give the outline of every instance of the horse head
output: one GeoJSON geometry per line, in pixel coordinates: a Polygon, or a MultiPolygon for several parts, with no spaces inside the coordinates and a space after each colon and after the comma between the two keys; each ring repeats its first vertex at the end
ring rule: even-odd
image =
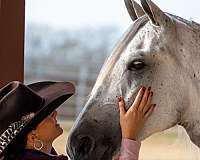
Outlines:
{"type": "Polygon", "coordinates": [[[148,120],[137,139],[142,140],[157,132],[165,130],[178,124],[184,126],[191,139],[196,145],[200,146],[200,118],[198,118],[200,113],[199,99],[200,59],[200,26],[194,22],[190,22],[181,18],[164,12],[155,4],[150,0],[141,0],[141,6],[133,0],[125,0],[126,7],[134,23],[128,29],[116,46],[110,56],[105,63],[101,71],[85,106],[76,121],[71,131],[68,141],[67,149],[70,157],[75,160],[105,160],[110,159],[117,153],[120,146],[121,136],[119,121],[119,113],[116,97],[122,95],[126,99],[127,108],[129,107],[137,93],[138,89],[141,85],[151,86],[154,93],[153,103],[157,104],[156,109],[148,120]]]}

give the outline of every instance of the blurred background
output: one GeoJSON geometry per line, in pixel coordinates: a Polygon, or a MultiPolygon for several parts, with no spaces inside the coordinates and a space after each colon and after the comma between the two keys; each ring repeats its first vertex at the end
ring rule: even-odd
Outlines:
{"type": "MultiPolygon", "coordinates": [[[[76,86],[76,95],[74,96],[58,109],[59,116],[59,120],[64,129],[64,134],[56,141],[55,146],[59,153],[65,153],[65,146],[68,132],[77,116],[83,107],[88,95],[94,84],[100,70],[104,62],[111,52],[112,49],[125,31],[132,22],[126,10],[123,0],[54,0],[26,0],[26,15],[25,48],[25,83],[29,83],[43,80],[72,81],[76,86]]],[[[169,130],[154,135],[143,142],[140,154],[140,160],[200,160],[200,155],[199,150],[190,141],[184,130],[177,126],[169,130]]],[[[200,22],[200,12],[199,7],[200,3],[196,0],[178,0],[174,1],[170,0],[153,0],[162,10],[182,17],[192,21],[200,22]]]]}

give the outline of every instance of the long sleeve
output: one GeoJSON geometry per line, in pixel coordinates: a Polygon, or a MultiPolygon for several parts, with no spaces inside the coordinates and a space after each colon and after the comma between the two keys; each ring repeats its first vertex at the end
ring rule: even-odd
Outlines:
{"type": "Polygon", "coordinates": [[[141,145],[141,143],[133,140],[127,139],[122,139],[121,147],[120,152],[119,158],[115,159],[118,160],[138,160],[140,147],[141,145]]]}

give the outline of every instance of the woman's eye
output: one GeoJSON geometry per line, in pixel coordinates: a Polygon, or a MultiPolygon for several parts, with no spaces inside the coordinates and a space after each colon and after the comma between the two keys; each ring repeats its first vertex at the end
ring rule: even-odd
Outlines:
{"type": "Polygon", "coordinates": [[[127,70],[133,71],[140,70],[144,68],[146,66],[144,62],[140,60],[134,60],[136,61],[132,61],[132,62],[128,64],[127,68],[129,69],[127,70]]]}

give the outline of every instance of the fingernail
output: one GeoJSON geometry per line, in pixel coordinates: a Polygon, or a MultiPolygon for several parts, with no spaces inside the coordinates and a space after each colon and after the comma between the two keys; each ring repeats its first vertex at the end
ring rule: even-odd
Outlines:
{"type": "Polygon", "coordinates": [[[119,103],[122,99],[121,95],[119,98],[118,96],[118,101],[119,103]]]}
{"type": "Polygon", "coordinates": [[[148,87],[149,92],[151,89],[151,87],[148,87]]]}
{"type": "Polygon", "coordinates": [[[153,96],[153,92],[151,92],[151,96],[153,96]]]}
{"type": "Polygon", "coordinates": [[[154,104],[153,107],[156,107],[156,104],[154,104]]]}

